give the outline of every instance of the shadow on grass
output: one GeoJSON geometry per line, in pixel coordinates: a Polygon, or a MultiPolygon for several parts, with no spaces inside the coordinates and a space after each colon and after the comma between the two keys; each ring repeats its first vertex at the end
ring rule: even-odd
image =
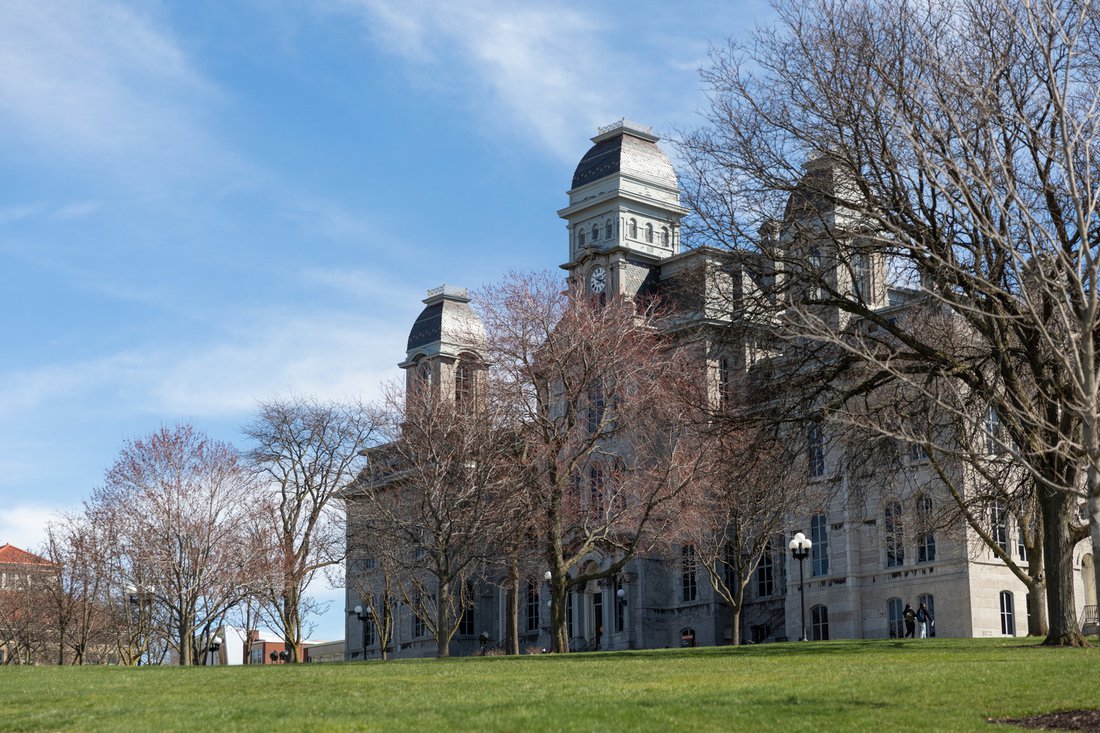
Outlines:
{"type": "MultiPolygon", "coordinates": [[[[885,649],[919,652],[925,651],[971,653],[977,648],[989,648],[996,640],[943,639],[935,640],[872,639],[868,640],[846,640],[811,642],[788,642],[734,646],[653,649],[647,650],[587,652],[581,653],[480,657],[456,657],[436,661],[464,663],[473,662],[505,664],[537,659],[549,664],[584,661],[594,663],[627,661],[632,659],[669,661],[677,659],[750,656],[756,658],[790,658],[823,657],[864,653],[873,654],[881,653],[885,649]]],[[[998,645],[1004,648],[1019,649],[1044,648],[1037,641],[998,645]]]]}

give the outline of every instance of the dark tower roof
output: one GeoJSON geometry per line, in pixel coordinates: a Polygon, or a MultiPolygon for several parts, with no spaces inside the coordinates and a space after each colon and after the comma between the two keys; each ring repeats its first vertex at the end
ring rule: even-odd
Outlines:
{"type": "Polygon", "coordinates": [[[449,344],[457,347],[464,345],[473,348],[480,348],[485,340],[485,331],[480,319],[469,305],[470,299],[466,289],[445,285],[428,291],[428,297],[423,301],[426,305],[414,323],[407,342],[407,351],[411,352],[434,344],[449,344]]]}
{"type": "Polygon", "coordinates": [[[600,129],[599,134],[592,139],[594,146],[583,156],[574,173],[572,183],[574,189],[585,184],[620,172],[652,179],[673,186],[677,185],[676,174],[671,162],[656,144],[659,139],[650,128],[621,120],[616,123],[600,129]]]}

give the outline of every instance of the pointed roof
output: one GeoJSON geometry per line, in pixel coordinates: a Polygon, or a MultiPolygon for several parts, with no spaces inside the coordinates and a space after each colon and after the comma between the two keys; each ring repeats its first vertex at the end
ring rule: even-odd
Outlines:
{"type": "Polygon", "coordinates": [[[51,565],[52,563],[45,559],[7,543],[0,545],[0,564],[37,565],[51,565]]]}

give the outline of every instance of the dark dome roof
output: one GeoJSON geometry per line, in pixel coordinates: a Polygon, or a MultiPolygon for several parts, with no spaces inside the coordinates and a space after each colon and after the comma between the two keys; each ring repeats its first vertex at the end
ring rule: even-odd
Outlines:
{"type": "Polygon", "coordinates": [[[456,347],[463,347],[477,348],[483,345],[485,340],[485,331],[481,320],[469,305],[470,300],[466,289],[445,285],[428,291],[428,296],[424,301],[426,305],[412,326],[407,343],[408,352],[436,343],[446,343],[456,347]]]}
{"type": "Polygon", "coordinates": [[[572,188],[621,172],[649,178],[673,186],[677,185],[676,174],[671,162],[656,144],[658,138],[647,128],[624,121],[600,129],[600,134],[593,138],[594,145],[582,158],[573,175],[572,188]]]}

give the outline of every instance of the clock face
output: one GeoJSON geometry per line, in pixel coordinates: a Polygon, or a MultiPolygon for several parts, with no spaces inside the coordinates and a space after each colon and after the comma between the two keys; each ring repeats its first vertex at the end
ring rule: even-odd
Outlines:
{"type": "Polygon", "coordinates": [[[602,267],[596,267],[591,272],[589,278],[589,288],[591,292],[596,294],[603,293],[606,288],[606,270],[602,267]]]}

